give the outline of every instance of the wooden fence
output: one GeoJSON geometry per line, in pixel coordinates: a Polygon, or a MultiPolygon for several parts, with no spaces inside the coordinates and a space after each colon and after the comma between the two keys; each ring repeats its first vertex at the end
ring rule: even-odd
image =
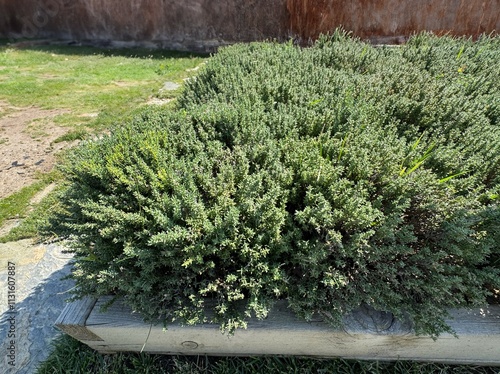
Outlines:
{"type": "Polygon", "coordinates": [[[181,326],[173,323],[164,331],[163,326],[144,323],[140,315],[134,313],[122,303],[116,302],[103,314],[101,308],[109,299],[104,298],[99,300],[85,299],[67,305],[55,325],[61,330],[102,353],[110,353],[126,351],[168,354],[229,356],[234,355],[248,356],[255,355],[291,355],[376,360],[408,360],[463,364],[500,365],[500,306],[493,305],[483,309],[451,311],[452,318],[449,323],[456,332],[458,337],[445,333],[435,341],[429,337],[413,335],[408,324],[394,320],[391,314],[376,312],[367,308],[361,309],[346,317],[344,329],[332,329],[319,319],[308,322],[298,319],[289,311],[284,303],[276,305],[266,320],[250,320],[247,330],[237,330],[233,336],[222,335],[217,325],[181,326]]]}
{"type": "Polygon", "coordinates": [[[46,38],[90,42],[103,46],[133,46],[158,47],[183,50],[215,50],[218,46],[239,42],[270,39],[284,40],[295,38],[305,43],[318,36],[341,26],[359,37],[377,42],[402,43],[413,33],[425,30],[440,34],[447,33],[477,37],[480,33],[489,33],[500,30],[500,0],[282,0],[133,0],[0,0],[0,37],[37,39],[46,38]]]}

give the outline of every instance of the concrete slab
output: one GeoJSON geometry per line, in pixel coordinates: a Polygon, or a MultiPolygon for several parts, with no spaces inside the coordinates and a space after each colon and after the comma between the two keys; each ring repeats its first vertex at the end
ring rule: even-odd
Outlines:
{"type": "Polygon", "coordinates": [[[50,352],[50,342],[61,333],[54,327],[54,323],[66,304],[65,300],[69,298],[68,292],[73,286],[72,280],[60,280],[70,273],[71,267],[70,263],[72,255],[64,253],[64,248],[58,244],[40,245],[33,244],[31,240],[22,241],[0,244],[0,353],[0,366],[2,373],[9,373],[31,374],[36,372],[37,366],[47,358],[50,352]]]}

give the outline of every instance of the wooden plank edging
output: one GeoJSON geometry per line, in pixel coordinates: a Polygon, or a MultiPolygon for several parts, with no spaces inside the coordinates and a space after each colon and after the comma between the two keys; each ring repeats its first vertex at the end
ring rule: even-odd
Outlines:
{"type": "Polygon", "coordinates": [[[55,324],[61,330],[102,353],[111,353],[124,351],[169,354],[230,356],[273,355],[290,355],[379,360],[410,360],[446,363],[500,366],[500,305],[492,305],[479,309],[450,311],[452,318],[448,322],[458,335],[443,334],[435,341],[428,337],[414,335],[408,325],[394,320],[389,313],[381,313],[361,309],[346,317],[344,329],[333,329],[319,319],[308,322],[296,318],[284,303],[278,303],[266,320],[250,320],[247,330],[237,330],[233,336],[222,335],[217,325],[183,326],[171,323],[165,331],[162,325],[152,325],[144,323],[141,316],[119,301],[115,302],[104,314],[99,309],[110,299],[102,298],[96,301],[85,299],[68,304],[55,324]]]}
{"type": "Polygon", "coordinates": [[[82,342],[93,341],[102,341],[102,339],[87,329],[86,324],[87,319],[93,310],[98,299],[92,298],[84,298],[67,304],[56,321],[55,326],[65,333],[82,342]]]}

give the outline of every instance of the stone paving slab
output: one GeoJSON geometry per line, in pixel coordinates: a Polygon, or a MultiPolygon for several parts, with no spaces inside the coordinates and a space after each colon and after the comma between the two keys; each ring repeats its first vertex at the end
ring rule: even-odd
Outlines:
{"type": "Polygon", "coordinates": [[[63,253],[64,248],[58,244],[40,245],[33,245],[29,239],[0,245],[0,373],[10,373],[31,374],[36,373],[37,366],[47,358],[50,353],[52,340],[61,333],[53,326],[55,322],[65,305],[65,301],[69,296],[68,292],[73,286],[72,280],[60,280],[71,272],[71,255],[63,253]]]}

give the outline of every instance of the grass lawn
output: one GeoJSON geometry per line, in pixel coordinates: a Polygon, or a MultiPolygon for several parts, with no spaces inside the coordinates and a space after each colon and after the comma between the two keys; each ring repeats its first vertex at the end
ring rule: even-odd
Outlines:
{"type": "Polygon", "coordinates": [[[11,229],[3,235],[0,235],[0,243],[35,237],[41,224],[46,220],[48,216],[57,205],[56,197],[56,193],[51,193],[40,201],[32,204],[32,199],[39,193],[40,193],[50,185],[56,183],[63,178],[58,172],[52,172],[41,176],[36,182],[25,187],[19,191],[3,199],[0,199],[0,228],[8,219],[18,218],[22,220],[19,225],[11,229]]]}
{"type": "Polygon", "coordinates": [[[175,97],[176,92],[169,92],[166,96],[158,93],[165,81],[171,81],[180,84],[190,73],[190,69],[194,69],[204,60],[203,56],[177,52],[155,51],[135,49],[113,50],[105,50],[88,47],[52,46],[40,46],[18,49],[0,44],[0,100],[8,101],[12,105],[21,107],[36,106],[45,109],[70,109],[70,113],[56,117],[55,122],[63,126],[72,126],[79,131],[84,126],[100,129],[104,128],[146,101],[149,97],[162,96],[169,98],[175,97]]]}
{"type": "MultiPolygon", "coordinates": [[[[206,56],[177,52],[144,50],[140,49],[106,50],[88,47],[54,46],[38,46],[22,48],[10,47],[5,40],[0,42],[0,103],[7,103],[0,111],[0,118],[27,108],[35,107],[44,110],[61,110],[59,114],[50,119],[52,128],[57,127],[62,128],[62,134],[53,140],[53,144],[84,139],[86,136],[103,131],[113,125],[124,121],[149,100],[156,99],[166,102],[175,98],[179,90],[161,91],[162,86],[168,81],[181,85],[183,80],[194,74],[193,70],[205,60],[206,56]]],[[[0,242],[18,240],[36,235],[36,225],[43,221],[49,211],[45,208],[54,202],[53,194],[38,205],[29,203],[33,198],[56,179],[62,179],[56,172],[49,175],[39,175],[36,181],[0,200],[0,228],[7,220],[28,218],[21,221],[21,225],[6,234],[0,234],[0,242]]],[[[44,118],[37,118],[31,122],[26,130],[30,132],[34,143],[48,134],[43,130],[44,118]]],[[[0,147],[9,143],[8,139],[0,136],[0,147]]],[[[6,132],[0,129],[0,135],[6,132]]]]}

